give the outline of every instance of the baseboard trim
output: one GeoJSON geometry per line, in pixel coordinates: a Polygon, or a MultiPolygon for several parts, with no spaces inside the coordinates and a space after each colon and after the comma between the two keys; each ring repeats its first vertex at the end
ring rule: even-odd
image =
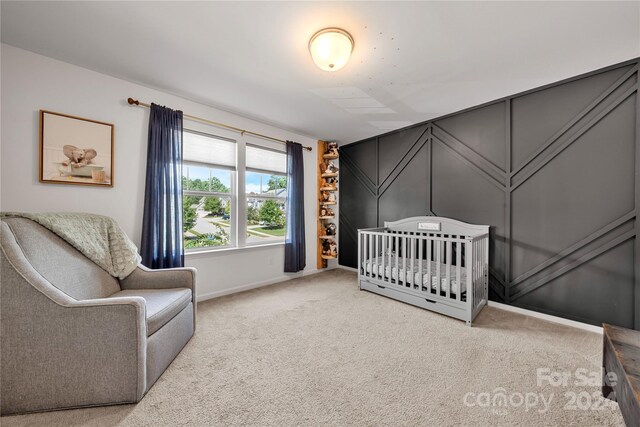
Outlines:
{"type": "Polygon", "coordinates": [[[488,301],[488,306],[532,317],[551,322],[584,330],[601,334],[603,333],[602,327],[597,326],[584,323],[563,318],[538,312],[493,301],[488,301]]]}
{"type": "Polygon", "coordinates": [[[274,278],[248,284],[237,286],[230,288],[198,295],[196,297],[196,302],[201,302],[219,297],[241,292],[262,287],[271,285],[301,277],[307,276],[319,273],[326,270],[313,269],[315,270],[304,270],[304,272],[287,275],[278,276],[274,278]]]}
{"type": "MultiPolygon", "coordinates": [[[[306,270],[300,273],[285,276],[285,275],[280,276],[270,279],[203,294],[197,296],[197,302],[201,302],[219,297],[250,290],[275,284],[297,278],[315,274],[333,269],[332,267],[327,269],[322,269],[306,270]]],[[[603,328],[597,326],[542,313],[497,302],[493,301],[488,301],[488,306],[511,312],[512,312],[563,325],[601,334],[603,333],[603,328]]],[[[356,268],[340,265],[334,268],[355,272],[359,272],[356,268]]]]}

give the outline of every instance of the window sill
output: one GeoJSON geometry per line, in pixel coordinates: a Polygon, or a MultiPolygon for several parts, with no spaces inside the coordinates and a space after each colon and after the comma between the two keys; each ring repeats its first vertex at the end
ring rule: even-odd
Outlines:
{"type": "Polygon", "coordinates": [[[195,256],[200,255],[210,255],[221,254],[219,255],[230,254],[236,252],[241,252],[248,251],[256,249],[265,248],[271,248],[280,246],[284,246],[285,241],[272,243],[250,245],[242,247],[232,247],[213,249],[206,249],[190,251],[185,251],[185,257],[195,256]]]}

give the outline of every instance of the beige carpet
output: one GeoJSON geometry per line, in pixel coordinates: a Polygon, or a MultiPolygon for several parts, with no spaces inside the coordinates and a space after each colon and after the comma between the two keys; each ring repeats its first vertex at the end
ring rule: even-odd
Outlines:
{"type": "Polygon", "coordinates": [[[197,334],[139,404],[54,412],[1,418],[2,426],[34,425],[211,426],[241,425],[272,426],[326,425],[447,426],[459,425],[590,426],[624,425],[617,406],[599,397],[599,386],[576,386],[576,369],[599,373],[602,336],[486,307],[472,329],[462,322],[357,289],[356,274],[340,269],[199,304],[197,334]],[[535,384],[537,368],[571,374],[566,387],[535,384]],[[504,406],[492,406],[493,396],[502,392],[512,400],[504,406]],[[551,402],[546,411],[540,395],[551,402]],[[572,392],[578,398],[572,405],[572,392]]]}

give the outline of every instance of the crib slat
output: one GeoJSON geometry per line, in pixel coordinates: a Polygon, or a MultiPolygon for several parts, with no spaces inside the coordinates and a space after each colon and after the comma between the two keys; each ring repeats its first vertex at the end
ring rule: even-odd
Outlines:
{"type": "Polygon", "coordinates": [[[427,239],[429,240],[426,240],[427,248],[427,271],[428,289],[430,293],[434,293],[434,289],[432,287],[432,248],[433,242],[431,239],[427,239]]]}
{"type": "Polygon", "coordinates": [[[384,266],[385,262],[384,258],[385,254],[385,236],[383,232],[378,235],[379,241],[379,247],[377,247],[378,253],[377,251],[378,263],[378,275],[380,280],[384,281],[384,266]]]}
{"type": "MultiPolygon", "coordinates": [[[[474,240],[472,244],[473,258],[472,260],[473,264],[472,272],[473,282],[473,288],[475,291],[475,287],[477,282],[477,267],[478,257],[479,255],[477,251],[477,241],[474,240]]],[[[476,296],[474,291],[471,296],[472,305],[472,309],[475,308],[476,304],[476,296]]]]}
{"type": "Polygon", "coordinates": [[[408,233],[408,235],[406,238],[406,248],[407,252],[406,257],[407,268],[404,274],[405,280],[405,285],[411,287],[412,282],[410,278],[411,260],[411,253],[412,255],[411,246],[411,239],[410,234],[412,233],[408,233]]]}
{"type": "Polygon", "coordinates": [[[364,233],[363,236],[364,240],[363,245],[364,243],[363,251],[365,262],[365,276],[369,278],[370,272],[370,259],[368,255],[368,240],[369,236],[368,233],[364,233]]]}
{"type": "MultiPolygon", "coordinates": [[[[482,284],[482,279],[483,281],[482,275],[483,249],[482,240],[478,239],[477,242],[477,266],[478,264],[477,271],[477,280],[475,286],[475,290],[479,291],[482,284]]],[[[475,304],[474,309],[478,305],[481,299],[481,293],[476,291],[474,295],[475,297],[475,304]]]]}
{"type": "Polygon", "coordinates": [[[452,250],[452,246],[451,242],[447,242],[445,250],[446,252],[445,268],[446,270],[446,287],[445,292],[447,298],[450,298],[451,288],[451,268],[452,250]]]}
{"type": "Polygon", "coordinates": [[[387,267],[389,272],[387,276],[388,283],[391,284],[392,280],[391,273],[392,275],[392,263],[393,241],[393,234],[388,235],[388,256],[387,258],[388,262],[387,267]]]}
{"type": "Polygon", "coordinates": [[[423,267],[423,245],[424,241],[422,238],[418,238],[418,245],[419,243],[418,252],[418,267],[419,271],[418,276],[418,289],[422,291],[424,286],[423,267]]]}
{"type": "Polygon", "coordinates": [[[383,282],[385,279],[385,264],[386,244],[386,234],[382,233],[380,237],[381,239],[381,246],[382,248],[380,256],[381,260],[381,276],[380,278],[383,282]]]}
{"type": "Polygon", "coordinates": [[[412,260],[412,256],[413,250],[411,245],[412,243],[412,239],[411,234],[413,233],[408,233],[407,240],[407,270],[405,273],[406,282],[407,286],[412,287],[413,281],[411,278],[412,260]]]}
{"type": "Polygon", "coordinates": [[[468,304],[473,308],[475,301],[474,302],[475,296],[475,273],[476,267],[475,269],[477,255],[476,250],[475,242],[471,241],[470,248],[471,249],[470,254],[468,272],[469,277],[471,278],[470,283],[471,285],[470,290],[467,296],[467,300],[472,302],[468,304]]]}
{"type": "Polygon", "coordinates": [[[377,278],[378,272],[376,268],[377,268],[376,261],[377,256],[376,255],[376,236],[375,232],[371,234],[371,239],[372,239],[371,243],[372,261],[372,269],[374,277],[375,278],[377,278]]]}
{"type": "Polygon", "coordinates": [[[422,278],[419,274],[420,267],[422,263],[422,261],[419,254],[420,250],[421,241],[418,233],[414,240],[414,248],[415,260],[416,266],[415,264],[414,279],[414,286],[417,285],[416,289],[421,290],[422,278]],[[417,275],[417,280],[415,279],[417,275]]]}
{"type": "Polygon", "coordinates": [[[374,258],[376,262],[376,279],[380,277],[380,267],[378,255],[378,233],[373,234],[373,239],[375,240],[374,245],[375,251],[373,254],[374,258]]]}
{"type": "Polygon", "coordinates": [[[468,241],[464,243],[464,268],[467,274],[465,281],[467,282],[467,290],[466,301],[468,301],[472,293],[471,288],[471,245],[468,241]]]}
{"type": "MultiPolygon", "coordinates": [[[[396,279],[396,284],[399,285],[399,256],[399,251],[400,253],[399,246],[399,235],[395,235],[395,266],[396,276],[395,281],[396,279]]],[[[393,278],[393,270],[392,268],[391,275],[393,278]]]]}
{"type": "Polygon", "coordinates": [[[361,253],[362,262],[363,262],[364,275],[366,278],[368,274],[367,271],[367,265],[368,259],[366,255],[367,251],[366,248],[367,248],[366,244],[367,244],[366,238],[367,240],[367,236],[366,232],[362,232],[361,253]]]}
{"type": "Polygon", "coordinates": [[[440,295],[441,289],[441,266],[442,260],[441,251],[442,243],[443,242],[439,241],[435,244],[437,245],[436,262],[436,292],[439,296],[440,295]]]}
{"type": "Polygon", "coordinates": [[[375,234],[372,232],[370,235],[369,249],[370,253],[371,271],[372,276],[375,280],[376,276],[375,263],[375,234]]]}
{"type": "Polygon", "coordinates": [[[369,232],[368,237],[368,258],[370,266],[370,276],[371,278],[375,278],[374,271],[375,265],[374,267],[373,247],[372,248],[373,242],[373,234],[369,232]]]}
{"type": "Polygon", "coordinates": [[[407,286],[412,287],[413,281],[411,277],[412,263],[413,250],[411,245],[412,243],[412,239],[411,234],[410,232],[407,238],[407,270],[405,273],[406,280],[407,284],[407,286]]]}
{"type": "Polygon", "coordinates": [[[478,257],[481,255],[478,251],[478,242],[476,239],[473,243],[473,294],[471,294],[471,309],[474,310],[478,302],[478,296],[476,290],[478,286],[478,257]]]}
{"type": "Polygon", "coordinates": [[[457,292],[457,296],[456,298],[459,302],[461,299],[462,290],[461,269],[461,254],[462,250],[461,248],[461,244],[458,242],[455,247],[456,247],[456,274],[457,292]]]}
{"type": "Polygon", "coordinates": [[[489,238],[487,235],[485,238],[485,257],[483,261],[485,270],[485,284],[484,288],[485,300],[488,304],[488,297],[489,275],[489,264],[488,266],[489,258],[489,238]]]}
{"type": "Polygon", "coordinates": [[[377,278],[380,279],[380,270],[381,262],[382,254],[381,256],[382,246],[382,234],[378,233],[376,233],[376,245],[375,249],[376,253],[376,258],[377,266],[376,268],[377,278]]]}
{"type": "Polygon", "coordinates": [[[367,254],[367,233],[363,231],[362,236],[362,257],[364,265],[364,277],[368,277],[367,267],[369,260],[367,254]]]}
{"type": "Polygon", "coordinates": [[[366,233],[363,233],[363,259],[365,263],[365,277],[369,277],[369,272],[366,272],[368,268],[370,272],[370,260],[368,256],[368,233],[364,232],[366,233]]]}
{"type": "MultiPolygon", "coordinates": [[[[357,261],[358,275],[359,275],[358,279],[360,279],[361,278],[362,264],[361,252],[362,248],[361,243],[362,237],[362,233],[358,231],[358,239],[357,246],[358,254],[357,252],[358,257],[357,261]]],[[[359,285],[360,287],[360,282],[359,285]]]]}
{"type": "Polygon", "coordinates": [[[402,283],[405,287],[407,284],[407,240],[406,236],[402,236],[402,276],[398,270],[398,278],[402,277],[402,283]]]}
{"type": "Polygon", "coordinates": [[[393,278],[393,271],[394,269],[393,264],[394,258],[398,257],[397,237],[394,232],[394,235],[392,235],[390,244],[391,244],[393,255],[390,255],[389,262],[389,282],[392,283],[394,279],[393,278]]]}
{"type": "Polygon", "coordinates": [[[468,282],[467,289],[468,287],[467,296],[467,303],[469,307],[473,307],[473,301],[475,294],[474,274],[475,268],[475,258],[477,255],[475,252],[475,246],[473,241],[467,245],[469,250],[467,254],[468,261],[466,261],[467,269],[468,282]]]}
{"type": "Polygon", "coordinates": [[[393,237],[391,234],[388,238],[389,249],[388,252],[388,265],[389,273],[387,277],[388,279],[389,284],[391,284],[392,278],[391,279],[392,264],[392,260],[391,256],[393,245],[393,237]]]}
{"type": "Polygon", "coordinates": [[[415,254],[415,240],[414,236],[409,238],[410,246],[410,275],[409,284],[410,284],[412,288],[414,288],[415,282],[414,264],[415,254]]]}
{"type": "Polygon", "coordinates": [[[369,277],[373,279],[373,268],[374,270],[372,255],[371,246],[372,238],[371,233],[367,233],[367,260],[369,267],[369,277]]]}
{"type": "Polygon", "coordinates": [[[486,303],[488,300],[488,262],[489,256],[488,239],[487,235],[483,240],[484,240],[483,244],[483,248],[484,254],[482,262],[483,274],[483,299],[486,303]]]}
{"type": "Polygon", "coordinates": [[[390,285],[391,281],[391,271],[392,267],[391,263],[392,243],[393,236],[390,232],[387,236],[387,266],[385,269],[385,275],[386,279],[389,283],[390,285]],[[386,272],[386,268],[387,269],[389,270],[389,274],[387,276],[386,272]]]}

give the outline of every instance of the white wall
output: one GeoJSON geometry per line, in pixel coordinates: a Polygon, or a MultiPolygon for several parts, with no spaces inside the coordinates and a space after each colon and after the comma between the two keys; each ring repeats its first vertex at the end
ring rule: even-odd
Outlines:
{"type": "MultiPolygon", "coordinates": [[[[313,152],[305,151],[305,198],[307,257],[307,274],[316,269],[316,141],[312,139],[172,95],[3,44],[1,48],[1,112],[0,209],[4,211],[68,211],[97,213],[115,218],[135,243],[139,245],[141,232],[144,192],[148,115],[148,109],[129,106],[125,100],[131,96],[144,102],[155,102],[191,114],[280,138],[293,140],[315,148],[313,152]],[[38,133],[40,109],[44,109],[102,121],[115,124],[114,161],[114,188],[104,188],[38,183],[38,133]]],[[[200,298],[211,297],[258,285],[272,283],[288,277],[283,272],[284,253],[283,244],[269,247],[232,250],[216,253],[187,255],[186,265],[198,268],[198,294],[200,298]]],[[[219,129],[185,120],[185,127],[239,139],[241,135],[226,133],[219,129]]]]}

